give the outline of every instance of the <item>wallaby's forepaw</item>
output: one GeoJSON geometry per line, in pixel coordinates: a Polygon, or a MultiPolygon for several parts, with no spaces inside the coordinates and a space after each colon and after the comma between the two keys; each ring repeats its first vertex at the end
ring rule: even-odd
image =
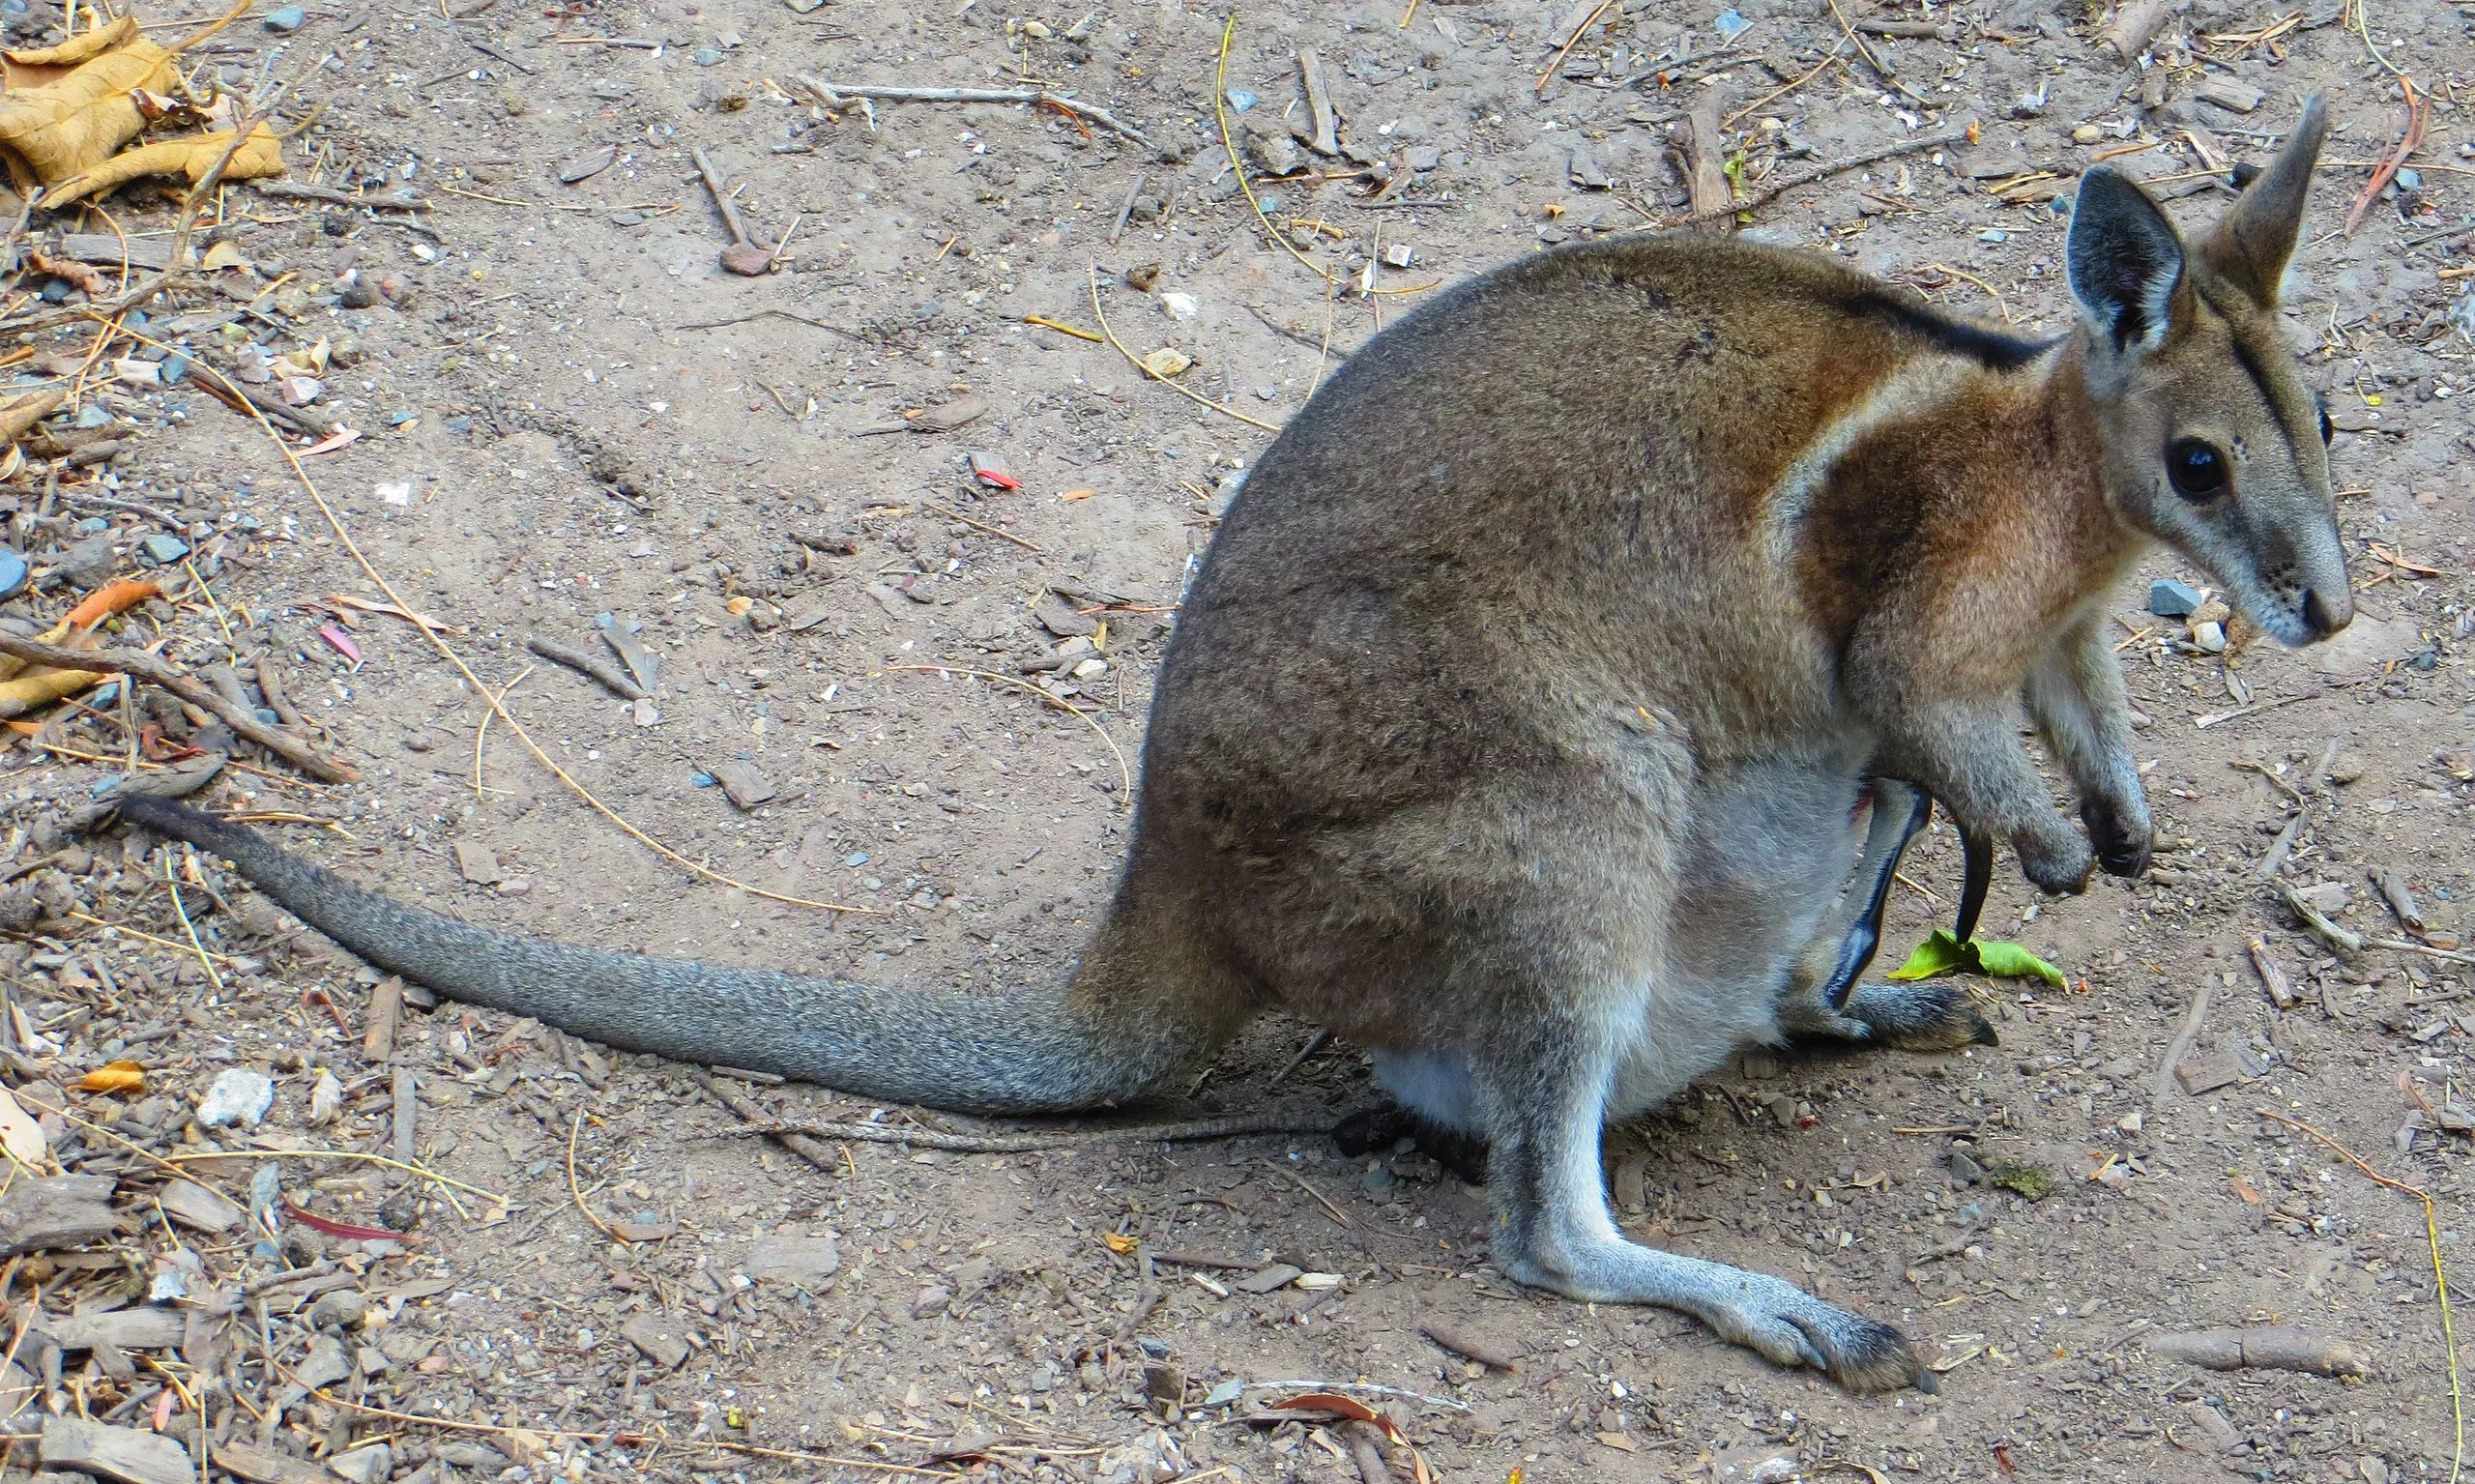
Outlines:
{"type": "Polygon", "coordinates": [[[2134,879],[2144,873],[2151,861],[2154,830],[2144,800],[2135,798],[2123,801],[2092,796],[2082,800],[2081,815],[2100,863],[2110,875],[2134,879]]]}
{"type": "Polygon", "coordinates": [[[2051,894],[2078,894],[2084,889],[2095,867],[2095,857],[2087,841],[2056,817],[2016,832],[2012,840],[2026,878],[2041,890],[2051,894]]]}
{"type": "Polygon", "coordinates": [[[1832,1307],[1782,1280],[1745,1272],[1739,1289],[1703,1317],[1722,1337],[1756,1352],[1779,1366],[1819,1369],[1850,1393],[1869,1394],[1912,1387],[1927,1392],[1939,1391],[1937,1382],[1898,1329],[1832,1307]]]}
{"type": "Polygon", "coordinates": [[[1990,1021],[1977,1009],[1965,986],[1944,981],[1861,984],[1850,993],[1843,1013],[1866,1028],[1868,1041],[1910,1051],[1924,1052],[1952,1050],[1970,1045],[1995,1046],[1999,1041],[1990,1021]]]}
{"type": "Polygon", "coordinates": [[[1342,1154],[1354,1158],[1387,1150],[1405,1137],[1413,1140],[1421,1150],[1470,1185],[1486,1185],[1490,1147],[1485,1140],[1447,1129],[1395,1103],[1351,1113],[1335,1125],[1330,1136],[1342,1154]]]}

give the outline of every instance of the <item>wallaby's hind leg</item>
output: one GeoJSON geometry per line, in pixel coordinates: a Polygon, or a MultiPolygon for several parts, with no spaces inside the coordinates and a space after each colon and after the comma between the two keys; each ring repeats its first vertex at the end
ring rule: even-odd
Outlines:
{"type": "Polygon", "coordinates": [[[1508,1276],[1583,1301],[1653,1304],[1694,1316],[1727,1338],[1785,1366],[1813,1366],[1853,1392],[1878,1392],[1907,1386],[1935,1390],[1934,1380],[1897,1329],[1839,1310],[1777,1278],[1634,1244],[1620,1235],[1608,1208],[1601,1171],[1601,1130],[1619,1050],[1599,1027],[1642,1023],[1640,1012],[1588,1024],[1586,1004],[1571,1019],[1542,1015],[1518,1028],[1507,1026],[1478,1077],[1494,1134],[1491,1193],[1496,1222],[1493,1261],[1508,1276]]]}

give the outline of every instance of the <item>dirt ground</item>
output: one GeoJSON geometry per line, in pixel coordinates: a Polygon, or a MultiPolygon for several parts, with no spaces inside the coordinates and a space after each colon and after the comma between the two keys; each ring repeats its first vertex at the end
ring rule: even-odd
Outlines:
{"type": "MultiPolygon", "coordinates": [[[[227,192],[218,225],[244,260],[148,307],[150,330],[218,367],[327,340],[326,411],[363,436],[301,462],[356,543],[568,773],[652,838],[738,883],[870,913],[795,905],[688,875],[587,807],[528,751],[412,624],[338,600],[382,597],[264,430],[186,382],[88,394],[126,423],[121,456],[10,491],[38,586],[2,609],[29,632],[178,525],[197,557],[119,637],[234,676],[362,775],[325,787],[253,747],[203,798],[360,878],[475,921],[590,944],[992,992],[1061,976],[1112,886],[1151,678],[1182,584],[1241,472],[1329,367],[1430,288],[1547,245],[1682,216],[1688,111],[1715,95],[1739,191],[1925,135],[1972,132],[1785,191],[1745,231],[1841,255],[1957,309],[2048,333],[2066,324],[2056,196],[2110,157],[2204,221],[2317,89],[2336,125],[2288,299],[2293,340],[2329,403],[2361,617],[2322,650],[2209,649],[2147,604],[2159,556],[2116,598],[2162,862],[2146,879],[2039,903],[2004,856],[1986,927],[2060,964],[2069,986],[1989,986],[2001,1046],[1943,1057],[1757,1050],[1608,1149],[1615,1196],[1633,1236],[1782,1275],[1907,1332],[1940,1373],[1941,1393],[1855,1399],[1657,1311],[1579,1305],[1514,1288],[1486,1265],[1485,1198],[1417,1152],[1349,1161],[1317,1134],[997,1154],[827,1140],[825,1169],[756,1138],[685,1069],[462,1007],[411,1008],[385,1046],[374,975],[297,928],[218,864],[68,825],[130,745],[124,704],[56,717],[8,756],[10,1064],[67,1171],[118,1176],[125,1231],[106,1253],[33,1256],[7,1299],[110,1308],[189,1274],[183,1348],[27,1349],[47,1408],[196,1442],[198,1394],[213,1435],[364,1478],[879,1477],[1441,1479],[2410,1480],[2454,1476],[2452,1384],[2421,1205],[2259,1108],[2313,1125],[2436,1202],[2438,1253],[2464,1258],[2469,960],[2373,946],[2341,959],[2274,896],[2261,862],[2356,934],[2411,942],[2372,877],[2411,886],[2429,945],[2454,946],[2475,883],[2475,553],[2466,261],[2468,6],[2180,4],[2134,66],[2099,44],[2114,15],[2034,5],[1554,3],[1250,5],[1215,79],[1227,12],[1179,2],[1016,14],[972,2],[463,3],[459,13],[339,3],[280,37],[251,18],[210,45],[230,78],[286,77],[332,52],[287,104],[327,103],[291,151],[295,181],[424,197],[424,213],[227,192]],[[2362,1346],[2367,1376],[2201,1370],[2147,1352],[2159,1332],[2275,1322],[2362,1346]],[[408,1240],[164,1223],[162,1156],[225,1194],[408,1240]],[[659,661],[655,694],[634,704],[526,650],[533,635],[601,655],[604,614],[659,661]],[[1063,109],[839,98],[817,84],[1052,89],[1105,107],[1151,147],[1063,109]],[[1338,1386],[1395,1419],[1410,1451],[1327,1421],[1249,1420],[1274,1401],[1338,1386]],[[199,1126],[196,1101],[234,1069],[274,1078],[274,1108],[256,1128],[199,1126]],[[2345,236],[2347,208],[2408,124],[2399,71],[2430,108],[2422,149],[2345,236]],[[729,276],[700,148],[778,271],[729,276]],[[1092,289],[1129,353],[1191,357],[1174,392],[1097,339],[1092,289]],[[1343,152],[1318,154],[1298,76],[1313,50],[1343,152]],[[149,1069],[142,1092],[59,1091],[120,1057],[149,1069]],[[1336,291],[1258,220],[1219,136],[1217,91],[1261,208],[1336,291]],[[412,1156],[459,1187],[368,1161],[264,1157],[303,1148],[412,1156]],[[211,983],[162,881],[170,868],[218,968],[211,983]],[[1519,1365],[1496,1371],[1439,1347],[1433,1328],[1519,1365]],[[2292,1008],[2273,1005],[2254,953],[2291,981],[2292,1008]]],[[[1312,1028],[1267,1022],[1154,1119],[1270,1111],[1317,1127],[1376,1099],[1359,1055],[1334,1045],[1277,1081],[1312,1028]]],[[[1891,956],[1948,921],[1959,854],[1937,823],[1892,905],[1891,956]]],[[[724,1079],[763,1111],[962,1130],[974,1122],[724,1079]]],[[[132,189],[75,230],[164,235],[171,207],[132,189]]],[[[85,322],[25,338],[44,359],[91,348],[85,322]]]]}

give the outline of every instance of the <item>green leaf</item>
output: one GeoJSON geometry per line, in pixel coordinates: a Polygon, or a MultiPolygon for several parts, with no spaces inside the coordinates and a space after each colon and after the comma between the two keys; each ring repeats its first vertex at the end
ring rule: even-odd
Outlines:
{"type": "Polygon", "coordinates": [[[1925,979],[1969,971],[1995,977],[2038,979],[2056,987],[2066,987],[2067,979],[2058,968],[2017,944],[1977,939],[1962,944],[1948,930],[1936,929],[1913,950],[1906,962],[1887,975],[1892,980],[1906,981],[1925,979]]]}
{"type": "Polygon", "coordinates": [[[1906,962],[1887,975],[1893,981],[1918,980],[1944,975],[1976,966],[1975,957],[1949,930],[1936,928],[1912,951],[1906,962]]]}
{"type": "Polygon", "coordinates": [[[2057,988],[2067,987],[2066,975],[2056,967],[2015,943],[1976,940],[1969,946],[1977,949],[1982,970],[1992,976],[2010,978],[2036,978],[2057,988]]]}

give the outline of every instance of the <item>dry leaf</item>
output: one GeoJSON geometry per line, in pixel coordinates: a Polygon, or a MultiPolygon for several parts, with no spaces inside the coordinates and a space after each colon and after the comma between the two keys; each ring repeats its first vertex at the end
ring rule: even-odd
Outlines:
{"type": "Polygon", "coordinates": [[[1120,1255],[1132,1255],[1140,1245],[1138,1237],[1117,1233],[1103,1233],[1102,1239],[1111,1251],[1120,1255]]]}
{"type": "Polygon", "coordinates": [[[1172,347],[1161,347],[1146,355],[1140,363],[1145,372],[1157,379],[1167,380],[1181,373],[1193,364],[1192,358],[1172,347]]]}
{"type": "Polygon", "coordinates": [[[109,290],[109,280],[100,270],[73,259],[30,250],[26,256],[27,265],[36,272],[66,280],[91,296],[102,296],[109,290]]]}
{"type": "MultiPolygon", "coordinates": [[[[55,208],[148,175],[183,173],[193,185],[201,182],[221,159],[233,138],[231,130],[146,144],[117,155],[70,179],[61,181],[43,198],[45,208],[55,208]]],[[[285,172],[279,137],[262,122],[224,166],[221,179],[231,181],[277,176],[285,172]]]]}
{"type": "Polygon", "coordinates": [[[45,86],[0,96],[0,149],[23,189],[61,182],[103,163],[142,131],[146,120],[131,97],[136,90],[168,91],[178,85],[178,70],[170,52],[151,42],[135,40],[87,60],[69,74],[45,86]]]}
{"type": "Polygon", "coordinates": [[[66,401],[66,393],[56,390],[27,394],[0,407],[0,440],[14,441],[23,436],[66,401]]]}
{"type": "Polygon", "coordinates": [[[19,1163],[31,1168],[40,1167],[47,1153],[47,1140],[40,1124],[29,1115],[9,1091],[0,1088],[0,1148],[19,1163]]]}
{"type": "Polygon", "coordinates": [[[128,1060],[115,1060],[82,1077],[75,1086],[78,1091],[101,1093],[115,1093],[144,1091],[146,1071],[139,1062],[128,1060]]]}
{"type": "Polygon", "coordinates": [[[109,677],[108,673],[41,667],[0,683],[0,717],[15,717],[42,706],[67,698],[99,684],[109,677]]]}
{"type": "Polygon", "coordinates": [[[137,24],[132,14],[102,27],[50,47],[11,49],[6,53],[9,61],[28,67],[73,67],[137,39],[137,24]]]}
{"type": "Polygon", "coordinates": [[[250,264],[245,252],[231,240],[215,242],[209,247],[201,263],[202,268],[210,271],[235,267],[248,268],[250,264]]]}

